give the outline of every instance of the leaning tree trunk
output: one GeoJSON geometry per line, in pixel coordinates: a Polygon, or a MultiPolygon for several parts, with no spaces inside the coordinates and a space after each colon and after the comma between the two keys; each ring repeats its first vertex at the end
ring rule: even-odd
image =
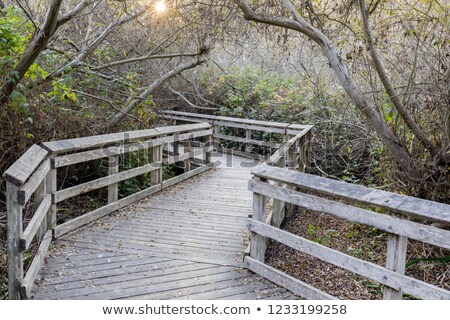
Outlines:
{"type": "Polygon", "coordinates": [[[343,59],[339,56],[328,37],[305,20],[298,12],[289,0],[282,0],[283,4],[292,14],[294,18],[288,18],[259,13],[252,10],[246,1],[239,0],[235,0],[244,15],[244,19],[248,20],[294,30],[299,32],[305,35],[320,46],[330,65],[334,71],[340,83],[357,108],[365,117],[367,121],[377,133],[380,138],[387,147],[400,168],[411,175],[413,179],[420,179],[420,173],[414,161],[410,155],[401,144],[398,138],[383,120],[380,114],[374,107],[370,105],[352,79],[345,64],[343,59]]]}

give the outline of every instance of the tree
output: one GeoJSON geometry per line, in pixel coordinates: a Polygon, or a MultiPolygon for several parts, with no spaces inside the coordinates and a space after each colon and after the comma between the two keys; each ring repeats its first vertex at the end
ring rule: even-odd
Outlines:
{"type": "MultiPolygon", "coordinates": [[[[418,162],[411,155],[400,139],[384,120],[376,106],[369,103],[358,86],[356,85],[348,71],[344,58],[339,55],[331,40],[320,30],[305,19],[297,8],[288,0],[281,0],[283,8],[291,17],[287,17],[283,14],[279,15],[268,13],[257,12],[245,1],[235,0],[243,14],[245,19],[259,23],[276,26],[297,31],[304,35],[318,45],[327,59],[339,82],[356,107],[364,116],[369,125],[375,130],[380,138],[387,147],[395,161],[404,174],[407,174],[410,181],[421,182],[424,174],[418,162]]],[[[397,95],[390,84],[372,41],[371,50],[372,57],[385,87],[396,108],[411,130],[417,137],[429,150],[432,155],[438,157],[446,163],[450,162],[448,156],[444,156],[448,147],[444,145],[441,151],[427,138],[398,101],[397,95]]],[[[370,46],[371,40],[370,28],[368,24],[367,11],[362,0],[360,2],[365,28],[366,38],[370,46]]]]}

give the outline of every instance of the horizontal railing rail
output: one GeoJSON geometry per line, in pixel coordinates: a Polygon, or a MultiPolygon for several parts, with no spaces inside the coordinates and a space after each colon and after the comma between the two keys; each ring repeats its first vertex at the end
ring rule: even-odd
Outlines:
{"type": "MultiPolygon", "coordinates": [[[[302,161],[300,154],[306,154],[303,158],[309,159],[311,155],[308,155],[312,138],[311,133],[313,126],[296,124],[265,121],[200,114],[176,111],[164,111],[160,113],[163,118],[172,120],[176,123],[183,122],[193,123],[202,122],[207,122],[213,126],[214,132],[213,138],[216,150],[225,153],[230,153],[245,157],[254,158],[265,161],[279,148],[286,151],[290,148],[280,148],[296,135],[298,141],[293,142],[300,151],[295,153],[296,159],[296,163],[309,167],[310,163],[306,161],[302,161]],[[282,142],[277,142],[267,141],[260,135],[265,134],[273,134],[277,134],[282,136],[282,142]],[[245,146],[245,150],[243,151],[223,146],[223,142],[239,142],[245,146]],[[262,155],[257,152],[253,152],[252,147],[259,147],[270,148],[270,152],[262,155]],[[245,131],[245,137],[233,135],[235,130],[241,130],[245,131]],[[223,132],[227,130],[229,134],[223,132]]],[[[276,154],[281,158],[285,156],[284,152],[278,150],[276,154]]],[[[302,171],[306,168],[298,168],[302,171]]],[[[295,165],[293,161],[291,165],[295,165]]]]}
{"type": "Polygon", "coordinates": [[[404,292],[422,299],[450,299],[450,291],[405,275],[406,255],[409,238],[450,250],[450,231],[422,221],[432,221],[447,225],[450,221],[450,206],[444,204],[391,193],[333,180],[299,172],[263,165],[252,171],[253,177],[249,182],[249,188],[253,193],[253,213],[248,225],[251,235],[249,255],[245,257],[245,266],[255,272],[305,298],[312,299],[334,299],[334,297],[326,293],[265,264],[266,239],[270,238],[297,250],[385,285],[384,299],[401,299],[404,292]],[[301,237],[282,230],[268,218],[269,213],[266,206],[268,196],[280,201],[380,229],[388,234],[387,247],[386,268],[348,255],[301,237]],[[386,215],[357,205],[368,205],[386,210],[386,215]],[[330,195],[352,204],[345,204],[339,201],[326,199],[322,195],[330,195]],[[390,211],[400,215],[391,216],[390,211]]]}
{"type": "Polygon", "coordinates": [[[210,154],[213,148],[212,141],[212,126],[207,123],[199,123],[158,128],[47,142],[33,146],[3,174],[7,181],[8,249],[8,293],[10,299],[28,298],[34,281],[39,271],[52,240],[128,205],[211,168],[210,154]],[[57,224],[57,204],[65,200],[101,188],[108,188],[108,204],[88,213],[82,215],[61,224],[57,224]],[[57,189],[57,173],[60,168],[99,159],[108,159],[108,171],[107,176],[77,185],[61,189],[57,189]],[[118,183],[144,174],[150,174],[150,187],[120,199],[118,191],[118,183]],[[145,163],[123,171],[119,171],[119,156],[136,151],[146,151],[148,156],[145,163]],[[29,249],[35,238],[39,247],[25,275],[23,259],[24,252],[29,249]],[[171,164],[182,164],[183,174],[163,180],[163,166],[171,164]],[[34,213],[25,230],[23,230],[23,207],[33,199],[34,213]]]}

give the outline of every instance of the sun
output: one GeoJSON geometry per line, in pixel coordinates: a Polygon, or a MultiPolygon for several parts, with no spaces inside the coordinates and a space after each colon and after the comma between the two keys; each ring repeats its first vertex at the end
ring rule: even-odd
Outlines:
{"type": "Polygon", "coordinates": [[[156,4],[155,8],[157,12],[161,13],[165,11],[166,9],[166,3],[165,5],[164,1],[160,1],[156,4]]]}

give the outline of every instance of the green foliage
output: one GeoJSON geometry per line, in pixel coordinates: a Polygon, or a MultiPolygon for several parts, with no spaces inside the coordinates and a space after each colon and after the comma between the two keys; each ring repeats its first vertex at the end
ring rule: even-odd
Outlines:
{"type": "Polygon", "coordinates": [[[325,246],[329,246],[334,238],[338,235],[336,230],[330,230],[324,231],[320,229],[322,228],[309,224],[311,225],[308,225],[307,233],[310,237],[311,240],[317,243],[321,244],[325,246]]]}
{"type": "Polygon", "coordinates": [[[2,9],[2,15],[0,15],[0,70],[4,70],[5,64],[9,67],[13,64],[20,55],[24,53],[27,43],[31,36],[33,28],[32,24],[26,18],[20,10],[11,6],[2,9]]]}

